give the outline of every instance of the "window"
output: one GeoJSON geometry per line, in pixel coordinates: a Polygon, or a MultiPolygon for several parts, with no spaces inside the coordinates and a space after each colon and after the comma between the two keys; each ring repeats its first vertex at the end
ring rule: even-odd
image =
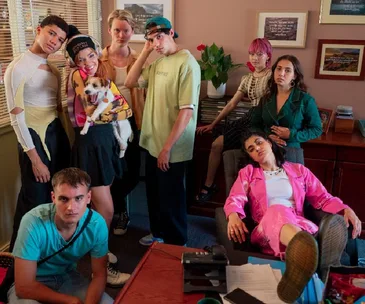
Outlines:
{"type": "MultiPolygon", "coordinates": [[[[0,105],[0,128],[8,125],[10,120],[6,105],[5,90],[3,80],[4,73],[7,66],[13,59],[31,46],[33,42],[38,24],[47,16],[51,14],[60,16],[65,19],[67,23],[76,25],[81,33],[89,34],[97,40],[101,42],[101,0],[0,0],[0,105]]],[[[49,57],[49,60],[57,66],[61,72],[62,86],[62,97],[64,103],[66,100],[65,84],[69,69],[63,54],[64,50],[64,45],[61,50],[49,57]]]]}

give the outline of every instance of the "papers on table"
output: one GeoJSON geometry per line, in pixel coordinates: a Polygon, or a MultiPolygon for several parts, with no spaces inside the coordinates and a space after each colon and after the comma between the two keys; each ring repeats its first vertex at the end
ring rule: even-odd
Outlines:
{"type": "MultiPolygon", "coordinates": [[[[227,284],[227,289],[229,293],[236,288],[240,288],[265,303],[270,304],[284,303],[277,297],[277,287],[282,275],[280,269],[274,269],[269,265],[263,265],[246,264],[239,266],[226,266],[227,284]]],[[[229,304],[229,302],[223,299],[223,295],[221,295],[224,304],[229,304]]]]}

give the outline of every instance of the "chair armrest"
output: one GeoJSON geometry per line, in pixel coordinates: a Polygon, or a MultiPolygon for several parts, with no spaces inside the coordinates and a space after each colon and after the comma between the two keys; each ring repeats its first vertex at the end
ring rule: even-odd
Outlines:
{"type": "Polygon", "coordinates": [[[235,149],[233,150],[228,150],[223,153],[223,157],[224,171],[226,186],[226,194],[228,197],[231,188],[237,177],[243,155],[243,152],[239,149],[235,149]]]}
{"type": "MultiPolygon", "coordinates": [[[[245,236],[247,237],[246,241],[241,244],[237,242],[229,241],[227,233],[227,224],[228,224],[223,208],[216,208],[215,213],[216,224],[217,234],[217,240],[218,244],[223,245],[228,252],[235,250],[245,251],[250,252],[258,252],[258,248],[252,245],[250,241],[250,234],[245,236]]],[[[250,218],[245,218],[243,221],[245,222],[246,226],[249,230],[251,232],[254,227],[253,222],[250,218]]]]}
{"type": "Polygon", "coordinates": [[[223,245],[223,246],[227,251],[228,252],[234,250],[233,245],[233,243],[228,239],[227,230],[227,224],[228,224],[223,208],[216,208],[215,210],[216,228],[217,236],[217,240],[218,244],[223,245]]]}
{"type": "Polygon", "coordinates": [[[325,216],[330,213],[328,213],[324,211],[319,209],[315,209],[312,205],[307,202],[305,202],[304,205],[304,217],[307,219],[311,221],[318,226],[319,226],[320,223],[324,216],[325,216]]]}

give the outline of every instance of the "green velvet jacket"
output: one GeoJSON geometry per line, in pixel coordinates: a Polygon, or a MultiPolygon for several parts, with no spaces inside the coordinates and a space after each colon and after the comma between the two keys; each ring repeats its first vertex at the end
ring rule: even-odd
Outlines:
{"type": "Polygon", "coordinates": [[[317,106],[313,97],[297,88],[293,88],[289,97],[279,112],[277,114],[276,95],[273,95],[270,99],[261,101],[257,107],[253,110],[252,121],[252,128],[256,130],[260,130],[264,132],[268,135],[271,134],[271,126],[275,125],[278,126],[290,128],[290,137],[286,141],[288,147],[300,147],[300,143],[305,142],[318,137],[322,134],[322,125],[317,106]]]}

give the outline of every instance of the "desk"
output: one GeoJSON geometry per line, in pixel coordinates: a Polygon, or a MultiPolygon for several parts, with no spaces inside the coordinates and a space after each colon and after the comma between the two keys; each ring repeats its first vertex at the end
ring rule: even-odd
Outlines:
{"type": "Polygon", "coordinates": [[[181,262],[181,257],[183,252],[188,252],[203,251],[199,249],[190,248],[172,245],[162,244],[155,242],[151,246],[139,263],[126,284],[116,298],[114,303],[137,304],[145,303],[152,304],[170,303],[179,304],[196,304],[198,300],[206,296],[202,293],[183,294],[183,268],[181,262]]]}

